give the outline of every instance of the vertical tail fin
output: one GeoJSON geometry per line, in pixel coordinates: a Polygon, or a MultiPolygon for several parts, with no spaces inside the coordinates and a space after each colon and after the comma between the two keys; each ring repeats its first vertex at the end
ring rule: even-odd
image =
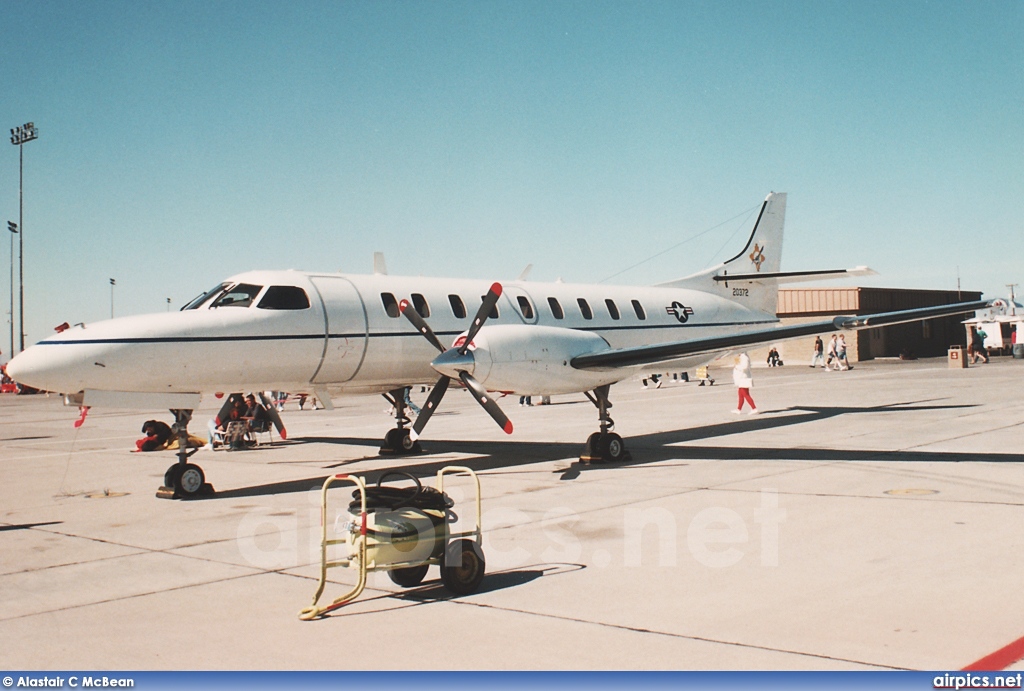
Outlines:
{"type": "Polygon", "coordinates": [[[775,315],[778,295],[777,281],[772,279],[761,281],[757,280],[757,275],[777,274],[780,270],[787,193],[772,193],[765,198],[752,231],[743,249],[732,258],[714,267],[683,278],[657,285],[661,287],[689,288],[717,294],[731,299],[736,298],[751,308],[775,315]],[[743,275],[742,279],[735,281],[722,280],[730,274],[743,275]]]}

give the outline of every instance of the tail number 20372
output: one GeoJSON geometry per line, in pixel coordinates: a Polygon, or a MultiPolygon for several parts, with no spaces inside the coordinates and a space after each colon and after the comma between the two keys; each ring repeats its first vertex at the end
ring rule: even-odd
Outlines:
{"type": "Polygon", "coordinates": [[[732,297],[749,297],[749,288],[732,288],[732,297]]]}

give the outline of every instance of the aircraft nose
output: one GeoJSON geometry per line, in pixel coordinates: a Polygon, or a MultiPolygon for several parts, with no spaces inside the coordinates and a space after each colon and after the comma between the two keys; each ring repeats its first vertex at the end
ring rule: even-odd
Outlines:
{"type": "Polygon", "coordinates": [[[13,358],[6,366],[7,375],[20,384],[43,390],[65,393],[73,393],[82,389],[84,383],[81,376],[84,365],[79,358],[68,358],[69,354],[52,347],[45,347],[37,344],[28,348],[13,358]]]}
{"type": "Polygon", "coordinates": [[[16,382],[36,387],[41,374],[45,376],[45,370],[40,367],[39,359],[35,357],[31,348],[20,353],[8,362],[6,369],[7,375],[16,382]]]}
{"type": "Polygon", "coordinates": [[[472,375],[476,366],[476,362],[472,352],[460,353],[455,347],[442,353],[432,361],[431,366],[439,373],[455,379],[459,379],[459,372],[463,371],[472,375]]]}

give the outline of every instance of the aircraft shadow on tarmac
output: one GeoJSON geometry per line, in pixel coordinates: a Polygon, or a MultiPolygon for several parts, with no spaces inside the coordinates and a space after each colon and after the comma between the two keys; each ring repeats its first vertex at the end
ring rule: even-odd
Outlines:
{"type": "Polygon", "coordinates": [[[476,591],[466,595],[458,595],[446,589],[439,579],[428,581],[418,587],[396,593],[387,593],[361,601],[366,604],[377,602],[383,606],[369,609],[350,610],[340,609],[323,617],[324,619],[347,616],[357,616],[375,613],[385,610],[392,611],[396,609],[393,603],[397,600],[403,603],[398,608],[402,609],[444,601],[461,600],[488,593],[526,585],[540,578],[560,575],[585,569],[586,565],[573,563],[559,563],[555,564],[540,564],[514,570],[487,573],[476,591]]]}
{"type": "MultiPolygon", "coordinates": [[[[667,461],[733,461],[756,460],[800,461],[983,462],[1023,463],[1024,454],[998,453],[829,449],[823,448],[764,448],[692,445],[678,446],[685,443],[742,433],[775,429],[827,420],[847,415],[968,409],[975,405],[932,404],[928,401],[909,401],[868,407],[823,407],[797,406],[711,425],[628,437],[625,441],[633,457],[630,461],[608,464],[584,464],[574,460],[569,467],[556,470],[562,480],[574,480],[586,472],[605,471],[667,461]]],[[[440,469],[453,463],[451,459],[435,459],[438,454],[457,454],[471,456],[456,461],[479,472],[516,468],[532,464],[577,458],[583,443],[443,440],[422,440],[426,453],[421,456],[380,457],[382,469],[361,473],[368,484],[375,483],[381,474],[396,467],[419,478],[433,477],[440,469]]],[[[200,499],[207,500],[301,492],[320,487],[329,475],[220,491],[200,499]]],[[[308,437],[295,440],[300,443],[322,443],[379,448],[381,439],[343,437],[308,437]]],[[[330,470],[375,457],[371,456],[325,465],[330,470]]]]}
{"type": "Polygon", "coordinates": [[[41,522],[25,524],[12,524],[0,525],[0,532],[20,530],[28,530],[39,527],[45,526],[58,525],[63,523],[63,521],[48,521],[46,522],[41,522]]]}

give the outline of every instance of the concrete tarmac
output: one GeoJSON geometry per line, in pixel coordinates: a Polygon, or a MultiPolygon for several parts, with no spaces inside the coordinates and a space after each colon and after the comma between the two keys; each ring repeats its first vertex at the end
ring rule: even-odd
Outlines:
{"type": "MultiPolygon", "coordinates": [[[[174,452],[131,453],[144,419],[170,419],[166,411],[93,410],[79,430],[72,425],[79,415],[54,396],[0,396],[0,647],[5,668],[35,670],[374,670],[476,669],[497,670],[784,670],[959,669],[993,654],[1005,669],[1024,670],[1015,653],[1024,634],[1024,362],[1004,358],[964,370],[948,370],[945,360],[865,362],[846,372],[825,372],[800,365],[754,370],[758,416],[732,415],[737,396],[725,369],[714,387],[667,382],[658,390],[630,381],[612,387],[613,417],[634,459],[610,466],[578,464],[582,443],[597,426],[596,409],[581,396],[555,397],[552,406],[519,407],[511,395],[498,401],[516,426],[507,438],[464,391],[452,389],[425,431],[421,457],[381,458],[376,451],[390,423],[381,397],[338,398],[336,411],[285,410],[289,441],[239,452],[201,450],[194,457],[218,492],[208,499],[184,502],[154,498],[174,452]],[[481,473],[487,577],[473,595],[453,596],[442,587],[434,567],[420,587],[403,590],[375,572],[361,598],[320,621],[301,622],[296,614],[311,602],[319,572],[319,488],[327,475],[348,472],[374,480],[386,469],[403,469],[431,484],[438,468],[466,464],[481,473]]],[[[333,569],[323,602],[340,595],[356,579],[353,571],[333,569]]],[[[461,516],[471,515],[469,484],[456,478],[452,492],[461,516]]],[[[192,431],[201,435],[218,402],[211,400],[197,414],[192,431]]],[[[348,500],[348,489],[337,492],[331,515],[348,500]]]]}

